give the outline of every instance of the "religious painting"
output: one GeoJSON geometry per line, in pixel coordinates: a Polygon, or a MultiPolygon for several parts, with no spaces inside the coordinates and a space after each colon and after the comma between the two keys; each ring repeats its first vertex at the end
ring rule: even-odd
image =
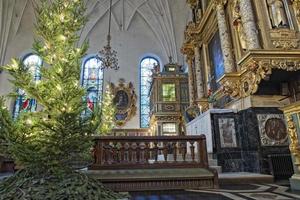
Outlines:
{"type": "Polygon", "coordinates": [[[235,126],[235,122],[234,118],[221,118],[218,120],[220,137],[221,148],[233,148],[237,147],[236,131],[235,126]]]}
{"type": "Polygon", "coordinates": [[[259,128],[260,137],[261,143],[264,146],[273,146],[284,145],[288,145],[288,135],[284,118],[284,114],[258,114],[257,117],[259,128]]]}
{"type": "Polygon", "coordinates": [[[220,39],[219,34],[217,31],[209,43],[208,47],[209,49],[209,54],[211,62],[211,71],[210,80],[211,78],[209,85],[210,83],[210,88],[214,91],[216,91],[220,86],[221,85],[216,82],[224,75],[225,72],[224,67],[223,53],[222,52],[220,39]]]}
{"type": "Polygon", "coordinates": [[[124,126],[133,116],[135,116],[137,108],[136,107],[136,101],[137,97],[134,90],[133,84],[134,83],[130,82],[127,84],[125,84],[125,80],[120,78],[119,82],[119,86],[115,86],[115,84],[111,83],[111,88],[114,95],[114,99],[113,100],[114,104],[116,107],[116,113],[115,117],[116,125],[120,127],[124,126]]]}

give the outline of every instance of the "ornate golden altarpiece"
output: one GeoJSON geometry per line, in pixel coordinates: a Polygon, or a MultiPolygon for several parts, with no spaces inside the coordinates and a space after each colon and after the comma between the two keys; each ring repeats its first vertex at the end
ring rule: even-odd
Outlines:
{"type": "MultiPolygon", "coordinates": [[[[274,1],[266,0],[257,1],[245,0],[211,0],[206,8],[199,6],[205,0],[186,0],[193,11],[193,21],[189,22],[185,31],[185,40],[181,50],[186,56],[187,62],[196,73],[197,71],[197,60],[201,59],[199,65],[202,70],[201,76],[204,82],[203,87],[204,93],[199,95],[199,90],[195,89],[194,93],[191,99],[193,104],[197,104],[204,108],[208,108],[206,100],[208,87],[212,64],[210,60],[208,46],[215,33],[219,31],[223,53],[225,74],[216,81],[221,85],[214,93],[216,99],[220,99],[225,96],[229,96],[235,100],[245,98],[256,93],[262,80],[268,80],[272,74],[273,70],[278,69],[289,71],[296,71],[300,69],[300,51],[299,47],[300,35],[299,31],[300,27],[300,0],[279,0],[282,5],[280,8],[274,7],[274,1]]],[[[196,89],[199,84],[196,75],[190,81],[196,89]]]]}

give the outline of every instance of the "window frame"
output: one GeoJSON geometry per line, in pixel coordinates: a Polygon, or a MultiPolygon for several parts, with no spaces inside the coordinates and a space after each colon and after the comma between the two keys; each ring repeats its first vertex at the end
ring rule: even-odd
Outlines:
{"type": "MultiPolygon", "coordinates": [[[[156,62],[160,67],[160,64],[159,59],[153,56],[146,56],[142,58],[139,65],[139,80],[140,82],[139,87],[139,91],[140,95],[139,100],[140,101],[139,104],[140,107],[139,112],[140,116],[139,117],[140,124],[140,128],[149,128],[149,123],[148,126],[146,126],[143,124],[142,123],[143,116],[147,115],[143,113],[142,114],[142,110],[145,105],[142,102],[142,98],[146,95],[142,95],[142,87],[147,85],[142,85],[142,78],[145,76],[142,76],[142,71],[143,66],[142,65],[143,61],[148,59],[156,61],[156,62]]],[[[150,98],[149,94],[148,95],[149,101],[149,105],[146,106],[150,109],[150,98]]],[[[149,112],[148,117],[150,117],[150,113],[149,112]]],[[[149,87],[148,92],[149,93],[150,89],[149,87]]],[[[150,69],[151,70],[154,68],[150,69]]],[[[149,121],[150,123],[150,120],[149,121]]]]}

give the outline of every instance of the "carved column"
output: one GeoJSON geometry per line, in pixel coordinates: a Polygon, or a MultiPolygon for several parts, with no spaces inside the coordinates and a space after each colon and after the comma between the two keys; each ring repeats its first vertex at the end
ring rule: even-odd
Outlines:
{"type": "Polygon", "coordinates": [[[194,105],[195,103],[195,99],[194,82],[193,65],[193,58],[195,58],[191,55],[189,55],[187,56],[188,70],[188,78],[189,82],[188,80],[189,86],[189,94],[190,106],[194,105]]]}
{"type": "Polygon", "coordinates": [[[225,16],[224,3],[227,1],[221,0],[216,0],[215,3],[217,14],[217,19],[218,23],[219,31],[220,38],[222,51],[223,55],[225,72],[226,73],[234,72],[235,70],[235,66],[233,58],[232,48],[231,39],[230,41],[229,31],[227,25],[227,21],[225,16]]]}
{"type": "Polygon", "coordinates": [[[280,109],[284,112],[287,123],[287,129],[289,137],[289,141],[290,145],[289,146],[291,154],[293,158],[294,172],[293,176],[289,179],[291,188],[293,190],[300,190],[300,143],[299,139],[300,131],[297,127],[297,124],[299,124],[299,120],[297,116],[300,112],[300,101],[293,103],[286,106],[280,109]]]}
{"type": "Polygon", "coordinates": [[[203,73],[201,68],[200,55],[200,49],[197,45],[195,48],[195,61],[196,77],[197,94],[197,99],[199,100],[204,97],[203,79],[203,73]]]}
{"type": "Polygon", "coordinates": [[[245,34],[247,39],[247,43],[248,49],[259,49],[260,47],[258,35],[258,31],[256,25],[255,19],[253,14],[254,12],[253,8],[252,7],[251,0],[240,0],[240,10],[241,18],[245,34]]]}

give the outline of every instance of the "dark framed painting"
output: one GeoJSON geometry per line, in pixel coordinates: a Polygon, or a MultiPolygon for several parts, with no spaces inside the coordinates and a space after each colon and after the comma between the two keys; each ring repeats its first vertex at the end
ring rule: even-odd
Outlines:
{"type": "Polygon", "coordinates": [[[219,126],[220,140],[221,148],[234,148],[238,147],[237,142],[236,130],[235,126],[235,122],[234,118],[219,118],[218,121],[219,126]]]}
{"type": "Polygon", "coordinates": [[[212,91],[216,91],[220,86],[221,85],[216,82],[224,75],[225,72],[224,65],[223,53],[222,52],[221,43],[219,35],[219,31],[217,31],[214,35],[212,39],[210,41],[208,45],[209,52],[209,56],[211,61],[211,71],[209,83],[212,90],[212,91]]]}
{"type": "Polygon", "coordinates": [[[110,83],[112,91],[114,95],[114,97],[113,101],[116,108],[115,121],[117,126],[120,127],[124,126],[136,113],[137,108],[136,107],[136,101],[137,97],[134,90],[133,83],[129,82],[130,83],[126,84],[124,79],[120,79],[118,84],[116,87],[114,83],[110,83]]]}

